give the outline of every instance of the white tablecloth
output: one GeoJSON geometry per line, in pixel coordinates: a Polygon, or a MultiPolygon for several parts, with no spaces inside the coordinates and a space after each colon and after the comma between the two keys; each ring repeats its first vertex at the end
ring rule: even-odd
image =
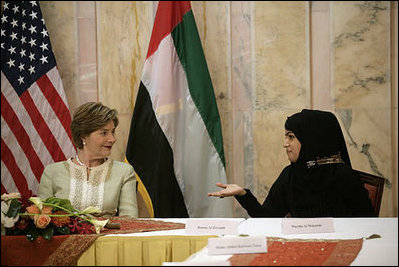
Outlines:
{"type": "MultiPolygon", "coordinates": [[[[249,219],[240,221],[239,228],[239,234],[246,234],[252,236],[258,236],[279,237],[291,239],[299,238],[302,239],[349,239],[366,238],[373,234],[378,234],[382,238],[364,240],[362,248],[359,253],[357,258],[353,261],[351,265],[356,266],[398,266],[398,218],[334,218],[333,221],[335,232],[331,233],[305,234],[292,234],[288,235],[282,234],[282,230],[281,223],[283,219],[275,218],[251,218],[249,219]]],[[[208,254],[206,247],[190,257],[185,263],[187,265],[192,265],[209,262],[219,263],[227,260],[232,255],[210,256],[208,254]]],[[[181,234],[183,230],[179,230],[181,234]]],[[[186,221],[186,219],[180,222],[186,221]]]]}

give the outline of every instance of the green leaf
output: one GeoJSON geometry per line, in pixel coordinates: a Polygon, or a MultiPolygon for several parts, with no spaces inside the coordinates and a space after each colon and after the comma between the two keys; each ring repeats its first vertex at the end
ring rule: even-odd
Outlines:
{"type": "Polygon", "coordinates": [[[20,212],[21,206],[20,202],[16,199],[12,199],[10,203],[10,205],[7,213],[7,217],[10,217],[15,218],[18,214],[20,212]]]}
{"type": "MultiPolygon", "coordinates": [[[[50,204],[59,206],[72,212],[77,210],[75,209],[74,209],[69,199],[62,199],[54,197],[50,197],[45,200],[43,204],[50,204]]],[[[54,206],[53,211],[61,210],[59,208],[55,207],[54,206]]]]}
{"type": "Polygon", "coordinates": [[[60,199],[59,199],[55,197],[49,197],[51,198],[47,198],[46,201],[45,199],[43,203],[46,204],[52,204],[59,205],[60,199]]]}
{"type": "Polygon", "coordinates": [[[74,209],[69,199],[60,199],[60,201],[59,206],[60,206],[69,210],[73,212],[74,211],[76,211],[76,209],[74,209]]]}
{"type": "Polygon", "coordinates": [[[44,229],[43,230],[41,234],[42,235],[44,239],[48,240],[52,240],[51,239],[54,233],[54,227],[50,226],[52,227],[48,227],[44,229]]]}

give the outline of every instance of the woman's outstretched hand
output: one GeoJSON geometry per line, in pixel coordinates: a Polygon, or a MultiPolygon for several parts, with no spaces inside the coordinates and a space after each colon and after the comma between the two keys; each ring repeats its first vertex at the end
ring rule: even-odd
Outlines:
{"type": "Polygon", "coordinates": [[[238,195],[242,196],[245,195],[246,191],[240,186],[236,184],[227,184],[219,183],[220,182],[216,183],[217,186],[223,188],[222,190],[215,192],[208,193],[208,196],[218,197],[222,198],[225,197],[238,195]]]}

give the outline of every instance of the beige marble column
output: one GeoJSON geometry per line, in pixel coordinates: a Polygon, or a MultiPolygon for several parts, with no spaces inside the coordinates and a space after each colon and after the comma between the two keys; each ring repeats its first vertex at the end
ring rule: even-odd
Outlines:
{"type": "Polygon", "coordinates": [[[124,161],[127,142],[135,99],[139,85],[152,28],[153,18],[152,10],[153,2],[127,1],[118,2],[106,1],[99,1],[97,4],[97,31],[99,91],[98,99],[107,105],[118,110],[120,123],[116,132],[116,137],[117,141],[112,151],[112,158],[119,160],[124,161]]]}
{"type": "Polygon", "coordinates": [[[77,18],[78,50],[78,86],[79,90],[77,93],[79,105],[90,101],[98,101],[97,66],[97,32],[96,9],[96,2],[92,1],[79,1],[76,3],[77,7],[77,18]]]}
{"type": "MultiPolygon", "coordinates": [[[[252,52],[252,37],[251,28],[253,20],[253,3],[246,1],[232,1],[230,9],[231,19],[231,35],[230,39],[231,45],[231,94],[232,110],[231,115],[232,143],[230,152],[232,156],[230,167],[231,173],[230,179],[232,183],[235,183],[249,188],[253,188],[253,148],[252,125],[252,93],[253,89],[251,56],[252,52]]],[[[237,217],[247,217],[248,215],[238,203],[234,200],[234,212],[237,217]]]]}
{"type": "Polygon", "coordinates": [[[330,47],[331,43],[330,36],[330,1],[311,1],[311,22],[310,33],[311,50],[310,54],[311,66],[311,96],[310,100],[312,109],[316,109],[332,111],[334,110],[332,101],[331,88],[331,51],[330,47]]]}
{"type": "Polygon", "coordinates": [[[76,23],[77,13],[76,9],[77,5],[77,1],[41,1],[40,5],[42,12],[50,38],[58,69],[60,74],[70,110],[73,111],[79,103],[78,101],[79,95],[78,78],[78,39],[76,23]]]}
{"type": "Polygon", "coordinates": [[[333,95],[336,111],[340,116],[343,124],[353,168],[385,177],[386,179],[380,216],[387,216],[393,212],[392,206],[389,202],[392,196],[392,175],[391,148],[392,144],[391,135],[392,131],[391,124],[391,101],[390,96],[391,92],[390,69],[390,2],[383,2],[333,1],[331,5],[333,48],[333,95]]]}
{"type": "Polygon", "coordinates": [[[392,114],[391,121],[392,129],[391,138],[392,142],[391,146],[392,156],[391,163],[392,161],[392,197],[390,201],[393,208],[392,207],[393,212],[388,215],[391,216],[398,216],[398,2],[391,2],[391,28],[390,26],[391,34],[391,98],[392,114]]]}
{"type": "Polygon", "coordinates": [[[254,85],[252,94],[253,108],[253,123],[252,128],[254,155],[254,168],[253,191],[260,201],[264,200],[271,186],[282,170],[289,162],[283,149],[284,129],[284,123],[287,116],[299,111],[304,108],[309,106],[310,83],[309,66],[309,9],[308,2],[253,2],[254,21],[252,25],[253,40],[252,77],[254,85]]]}

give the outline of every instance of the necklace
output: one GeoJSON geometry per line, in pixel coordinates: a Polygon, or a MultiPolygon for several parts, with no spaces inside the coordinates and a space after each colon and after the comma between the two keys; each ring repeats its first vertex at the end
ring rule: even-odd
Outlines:
{"type": "MultiPolygon", "coordinates": [[[[90,172],[91,170],[93,168],[86,165],[80,161],[78,156],[76,153],[76,159],[79,165],[86,167],[90,172]]],[[[103,161],[103,163],[108,159],[106,158],[104,158],[103,161]]]]}
{"type": "Polygon", "coordinates": [[[88,170],[91,170],[91,167],[89,167],[80,161],[78,155],[76,155],[76,159],[79,165],[86,167],[88,170]]]}

